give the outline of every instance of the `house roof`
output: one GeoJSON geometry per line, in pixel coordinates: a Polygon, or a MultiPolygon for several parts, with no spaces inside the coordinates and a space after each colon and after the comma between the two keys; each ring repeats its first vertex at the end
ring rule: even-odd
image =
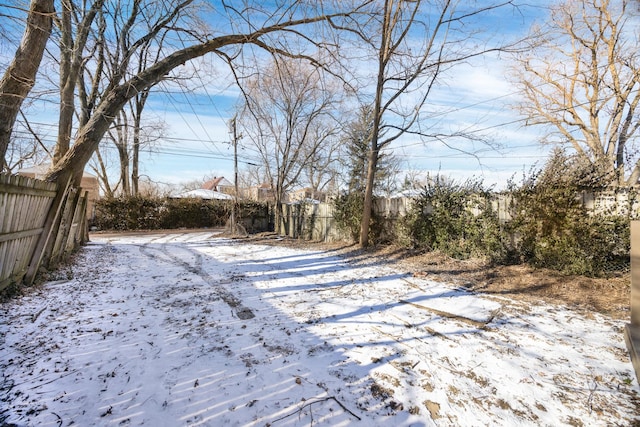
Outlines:
{"type": "Polygon", "coordinates": [[[202,185],[202,189],[209,190],[214,190],[214,189],[219,187],[220,186],[225,186],[230,187],[234,185],[230,182],[230,181],[223,177],[214,177],[214,178],[206,182],[202,185]]]}
{"type": "Polygon", "coordinates": [[[172,198],[198,198],[206,200],[229,200],[233,199],[233,196],[212,190],[202,189],[197,189],[182,193],[172,196],[172,198]]]}

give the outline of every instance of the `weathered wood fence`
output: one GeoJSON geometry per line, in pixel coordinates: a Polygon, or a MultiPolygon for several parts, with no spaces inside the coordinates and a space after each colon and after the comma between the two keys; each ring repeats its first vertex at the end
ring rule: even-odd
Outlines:
{"type": "Polygon", "coordinates": [[[326,203],[300,203],[298,204],[283,204],[283,213],[281,233],[290,237],[316,241],[334,241],[343,239],[345,236],[339,231],[334,218],[334,205],[326,203]]]}
{"type": "Polygon", "coordinates": [[[56,184],[14,175],[0,174],[0,291],[14,283],[26,282],[31,285],[40,268],[56,264],[61,261],[82,243],[87,241],[86,213],[87,195],[81,196],[81,190],[68,185],[59,190],[56,184]]]}
{"type": "MultiPolygon", "coordinates": [[[[332,203],[322,203],[304,202],[306,203],[284,204],[281,233],[289,237],[320,241],[332,241],[350,238],[339,231],[333,217],[334,209],[332,203]]],[[[635,219],[640,217],[640,188],[633,187],[595,192],[591,191],[583,191],[577,197],[587,211],[596,214],[621,215],[635,219]]],[[[374,201],[374,211],[386,225],[381,228],[388,233],[393,229],[393,224],[412,210],[415,199],[408,197],[379,198],[374,201]]],[[[512,197],[508,194],[497,193],[492,196],[491,203],[491,208],[497,215],[500,222],[504,223],[511,220],[511,211],[512,197]]],[[[470,204],[469,209],[476,215],[481,213],[480,205],[474,206],[470,204]]]]}

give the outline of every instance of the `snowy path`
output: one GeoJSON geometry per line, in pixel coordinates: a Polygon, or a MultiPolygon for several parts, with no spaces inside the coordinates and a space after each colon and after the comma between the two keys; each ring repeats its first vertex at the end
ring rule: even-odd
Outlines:
{"type": "Polygon", "coordinates": [[[22,298],[3,304],[0,319],[0,424],[68,426],[138,425],[161,426],[313,426],[539,426],[624,426],[640,424],[640,394],[623,341],[622,323],[596,315],[587,316],[553,305],[526,307],[514,302],[473,294],[449,285],[412,277],[388,265],[352,264],[330,252],[316,252],[235,242],[204,233],[94,237],[64,280],[52,282],[22,298]]]}

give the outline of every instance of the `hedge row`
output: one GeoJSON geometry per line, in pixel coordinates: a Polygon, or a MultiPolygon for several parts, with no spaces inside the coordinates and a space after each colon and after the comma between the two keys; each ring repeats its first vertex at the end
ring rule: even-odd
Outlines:
{"type": "MultiPolygon", "coordinates": [[[[171,199],[167,198],[141,197],[119,197],[117,198],[103,198],[96,203],[96,212],[94,224],[99,230],[143,230],[189,228],[208,228],[225,226],[230,218],[233,202],[226,200],[215,200],[211,201],[194,198],[171,199]]],[[[264,204],[251,202],[240,202],[237,217],[251,228],[266,228],[268,223],[268,206],[264,204]]]]}
{"type": "MultiPolygon", "coordinates": [[[[628,271],[630,264],[630,220],[635,219],[630,208],[627,215],[618,215],[613,212],[596,214],[587,210],[578,196],[583,189],[578,180],[565,179],[564,173],[566,169],[558,166],[554,170],[530,176],[522,185],[510,185],[504,200],[510,201],[506,209],[508,220],[501,220],[501,215],[493,209],[494,194],[478,181],[472,180],[463,183],[435,180],[425,186],[420,196],[416,198],[409,213],[394,222],[373,220],[370,236],[375,243],[389,243],[426,251],[439,251],[457,259],[483,258],[496,265],[504,265],[525,263],[536,267],[553,269],[567,274],[575,274],[598,277],[628,271]]],[[[334,199],[336,223],[346,234],[357,240],[362,209],[361,196],[357,194],[346,194],[334,199]]],[[[628,204],[633,207],[637,195],[630,194],[628,204]]]]}
{"type": "Polygon", "coordinates": [[[568,274],[577,274],[589,276],[602,276],[627,270],[630,262],[630,218],[625,216],[594,214],[587,211],[577,199],[574,193],[563,187],[549,187],[512,191],[511,221],[501,223],[493,210],[489,193],[463,186],[451,186],[444,189],[426,189],[415,205],[413,210],[400,225],[406,244],[425,250],[438,250],[458,259],[482,257],[497,265],[524,263],[537,267],[553,269],[568,274]]]}

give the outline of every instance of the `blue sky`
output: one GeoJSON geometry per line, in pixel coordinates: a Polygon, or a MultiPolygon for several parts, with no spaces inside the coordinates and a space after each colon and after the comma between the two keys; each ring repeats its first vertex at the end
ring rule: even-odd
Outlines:
{"type": "MultiPolygon", "coordinates": [[[[458,180],[474,177],[482,178],[487,185],[503,186],[511,176],[520,177],[535,164],[543,165],[549,150],[538,143],[543,130],[523,126],[524,122],[510,105],[518,96],[516,89],[505,78],[508,64],[505,57],[486,56],[456,67],[455,71],[433,94],[427,106],[432,111],[452,111],[433,118],[442,121],[443,130],[461,126],[490,135],[501,148],[493,149],[481,144],[470,145],[467,141],[448,140],[449,145],[462,147],[475,152],[475,157],[449,148],[436,141],[423,142],[411,137],[403,137],[392,146],[393,153],[403,161],[403,168],[406,172],[441,173],[458,180]]],[[[147,111],[165,120],[169,126],[167,137],[157,149],[157,153],[145,157],[141,172],[160,182],[173,183],[194,179],[200,179],[206,175],[233,177],[233,155],[227,123],[234,113],[239,94],[237,88],[230,86],[229,79],[218,75],[214,81],[191,95],[174,94],[169,101],[152,95],[147,111]]],[[[514,37],[527,31],[533,19],[541,19],[545,10],[537,7],[521,7],[517,13],[505,10],[503,15],[496,15],[491,18],[491,26],[498,22],[506,23],[504,37],[514,37]]],[[[252,150],[240,148],[240,170],[246,162],[259,162],[252,150]]],[[[227,74],[223,66],[216,66],[217,73],[227,74]]]]}
{"type": "MultiPolygon", "coordinates": [[[[437,88],[428,101],[429,110],[435,112],[432,119],[438,121],[443,131],[465,128],[490,136],[502,147],[498,150],[461,140],[447,140],[448,144],[475,152],[475,157],[449,148],[437,141],[420,141],[409,136],[399,139],[390,148],[403,163],[400,181],[408,171],[434,174],[439,172],[460,181],[473,176],[482,178],[487,185],[497,184],[500,188],[512,175],[520,176],[534,164],[542,165],[549,151],[538,143],[541,135],[541,129],[523,127],[523,122],[510,105],[518,96],[516,89],[505,78],[508,64],[505,57],[487,56],[459,66],[437,88]]],[[[172,89],[170,96],[155,93],[150,96],[145,112],[146,120],[166,122],[166,136],[154,146],[153,152],[142,152],[140,173],[156,182],[174,184],[216,176],[233,177],[233,154],[228,125],[239,99],[239,91],[233,84],[226,66],[211,56],[200,61],[198,74],[203,85],[187,94],[172,89]]],[[[507,9],[492,13],[484,23],[492,28],[502,28],[501,32],[491,37],[516,37],[525,33],[534,19],[540,19],[545,15],[544,2],[519,8],[517,12],[507,9]]],[[[48,106],[35,111],[32,120],[46,124],[55,122],[57,115],[48,106]]],[[[239,160],[240,170],[248,163],[259,163],[254,151],[241,146],[239,160]]],[[[107,149],[105,153],[115,156],[115,149],[107,149]]],[[[53,129],[48,138],[56,139],[53,129]]]]}

